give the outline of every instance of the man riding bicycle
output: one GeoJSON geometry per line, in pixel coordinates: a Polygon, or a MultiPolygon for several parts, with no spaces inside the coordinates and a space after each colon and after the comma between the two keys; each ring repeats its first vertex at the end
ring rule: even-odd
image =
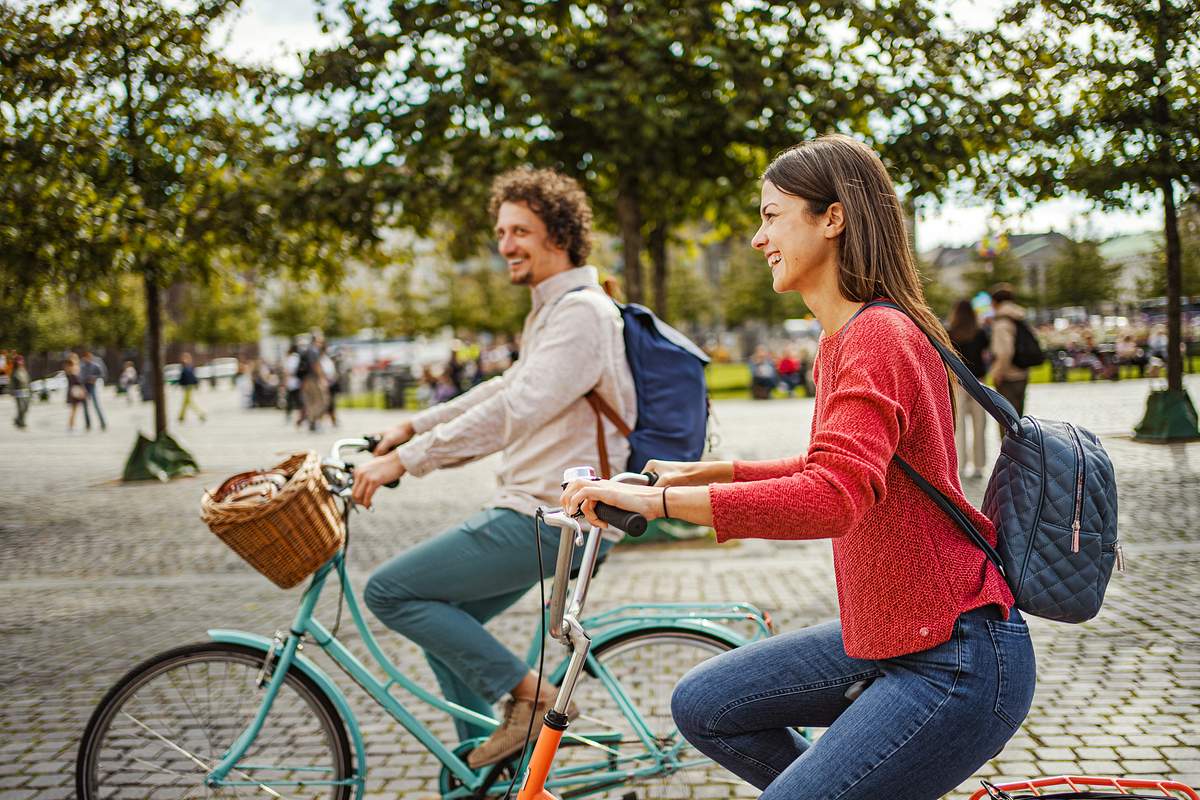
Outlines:
{"type": "MultiPolygon", "coordinates": [[[[363,594],[366,604],[385,625],[422,646],[446,699],[490,716],[494,702],[508,694],[501,725],[467,759],[473,769],[502,760],[522,747],[532,717],[535,737],[557,691],[544,684],[538,694],[536,674],[483,627],[485,623],[520,599],[539,579],[533,536],[535,509],[554,505],[562,491],[555,478],[571,465],[600,463],[595,413],[583,396],[592,390],[632,428],[637,420],[634,381],[626,360],[621,315],[599,286],[597,268],[584,264],[590,250],[591,209],[576,181],[550,170],[517,169],[496,178],[489,204],[500,254],[508,265],[511,283],[530,286],[533,305],[524,322],[519,360],[503,374],[383,432],[373,460],[355,471],[354,500],[368,507],[376,488],[408,473],[420,477],[438,468],[461,465],[502,450],[497,490],[484,509],[456,527],[393,558],[372,575],[363,594]]],[[[609,472],[620,472],[629,454],[628,442],[612,424],[603,425],[609,472]]],[[[559,532],[551,527],[542,532],[543,571],[553,572],[559,532]]],[[[463,740],[486,732],[460,721],[457,730],[463,740]]]]}

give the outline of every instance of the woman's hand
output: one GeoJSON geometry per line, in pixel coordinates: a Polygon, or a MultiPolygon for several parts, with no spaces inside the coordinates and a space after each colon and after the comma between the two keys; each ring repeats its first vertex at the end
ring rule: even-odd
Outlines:
{"type": "Polygon", "coordinates": [[[651,459],[644,467],[644,471],[656,473],[658,477],[655,486],[664,488],[675,486],[695,486],[731,482],[733,478],[733,469],[732,462],[724,461],[700,462],[685,462],[658,460],[651,459]]]}
{"type": "Polygon", "coordinates": [[[398,457],[390,455],[378,456],[360,467],[354,468],[352,495],[353,501],[357,504],[370,508],[373,495],[382,486],[400,478],[405,472],[404,466],[398,457]]]}
{"type": "Polygon", "coordinates": [[[581,510],[586,519],[593,525],[604,529],[608,526],[595,515],[595,503],[600,502],[625,510],[639,512],[649,521],[663,516],[662,496],[665,489],[658,486],[651,487],[631,485],[605,480],[587,480],[577,479],[568,484],[561,497],[561,504],[565,512],[572,515],[581,510]]]}

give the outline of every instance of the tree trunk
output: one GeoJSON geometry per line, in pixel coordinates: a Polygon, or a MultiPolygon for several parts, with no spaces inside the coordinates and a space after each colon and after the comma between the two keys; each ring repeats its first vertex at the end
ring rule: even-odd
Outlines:
{"type": "Polygon", "coordinates": [[[624,276],[626,297],[629,302],[643,303],[644,299],[640,255],[642,246],[640,201],[636,176],[623,173],[619,181],[616,209],[623,245],[624,276]]]}
{"type": "Polygon", "coordinates": [[[167,422],[162,357],[161,304],[161,298],[156,269],[152,266],[146,268],[144,272],[145,295],[146,301],[148,354],[151,373],[151,385],[154,399],[155,431],[156,439],[167,431],[167,422]]]}
{"type": "Polygon", "coordinates": [[[651,231],[648,238],[647,246],[653,267],[654,309],[660,318],[668,319],[668,311],[668,229],[665,223],[658,223],[651,231]]]}
{"type": "Polygon", "coordinates": [[[1164,207],[1166,250],[1167,304],[1167,334],[1168,338],[1167,369],[1168,390],[1181,392],[1183,367],[1181,351],[1181,296],[1182,290],[1181,259],[1181,248],[1178,227],[1177,211],[1173,194],[1173,183],[1169,178],[1162,181],[1162,190],[1164,207]]]}

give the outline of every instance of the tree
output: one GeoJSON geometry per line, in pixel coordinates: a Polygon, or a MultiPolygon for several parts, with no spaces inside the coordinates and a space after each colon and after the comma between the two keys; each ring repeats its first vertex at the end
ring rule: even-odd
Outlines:
{"type": "Polygon", "coordinates": [[[999,119],[963,68],[963,44],[943,35],[930,2],[901,0],[868,4],[816,0],[801,7],[777,2],[744,3],[691,0],[571,4],[429,0],[390,5],[387,15],[374,17],[367,0],[346,0],[331,25],[341,25],[345,44],[309,58],[301,87],[343,119],[321,137],[328,163],[357,156],[377,196],[391,200],[402,223],[427,231],[434,219],[452,219],[463,238],[480,242],[491,227],[483,216],[487,177],[510,165],[529,161],[558,167],[584,181],[603,223],[620,232],[626,295],[636,302],[649,296],[640,264],[645,249],[654,265],[654,298],[660,312],[668,311],[669,252],[674,230],[684,222],[719,215],[731,206],[753,207],[752,191],[770,154],[816,133],[843,129],[880,143],[914,197],[940,188],[984,150],[999,119]]]}
{"type": "Polygon", "coordinates": [[[1068,239],[1059,257],[1048,265],[1046,280],[1047,286],[1045,305],[1052,307],[1081,306],[1090,312],[1095,311],[1100,304],[1115,302],[1118,298],[1118,284],[1122,269],[1121,265],[1108,263],[1099,252],[1099,243],[1092,241],[1077,241],[1068,239]]]}
{"type": "Polygon", "coordinates": [[[161,370],[162,330],[161,289],[178,281],[202,281],[219,263],[262,274],[284,266],[298,272],[315,269],[335,272],[346,254],[337,224],[323,214],[319,195],[328,188],[303,152],[289,152],[280,120],[260,97],[274,79],[270,74],[231,63],[211,44],[211,36],[238,6],[237,0],[203,0],[166,4],[153,0],[39,0],[16,7],[0,4],[0,183],[4,224],[0,226],[0,273],[6,302],[28,303],[44,286],[88,290],[119,274],[135,275],[143,285],[155,401],[155,429],[160,435],[167,429],[161,370]]]}
{"type": "Polygon", "coordinates": [[[258,341],[260,317],[256,287],[252,278],[228,271],[219,271],[200,283],[184,285],[182,293],[180,318],[168,324],[167,338],[179,342],[199,343],[211,345],[234,345],[258,341]]]}
{"type": "Polygon", "coordinates": [[[1004,53],[1009,74],[1052,101],[1015,147],[1019,157],[1010,161],[1013,176],[1039,199],[1075,190],[1106,206],[1127,207],[1155,194],[1162,200],[1168,315],[1168,391],[1182,393],[1181,328],[1181,252],[1177,208],[1178,196],[1196,190],[1200,175],[1200,52],[1195,44],[1200,38],[1200,1],[1186,0],[1020,0],[1004,14],[996,33],[998,53],[1004,53]]]}
{"type": "MultiPolygon", "coordinates": [[[[1182,297],[1190,297],[1200,294],[1200,200],[1193,199],[1181,206],[1179,219],[1181,263],[1180,290],[1182,297]]],[[[1156,257],[1148,266],[1144,273],[1137,278],[1138,296],[1144,299],[1165,297],[1168,292],[1166,271],[1164,267],[1166,252],[1163,246],[1156,248],[1156,257]]]]}

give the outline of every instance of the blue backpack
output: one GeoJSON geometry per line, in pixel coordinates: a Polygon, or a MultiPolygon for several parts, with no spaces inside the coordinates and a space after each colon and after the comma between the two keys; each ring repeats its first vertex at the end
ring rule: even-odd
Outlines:
{"type": "MultiPolygon", "coordinates": [[[[1018,416],[1013,406],[994,390],[981,384],[953,352],[931,337],[930,341],[966,391],[1004,428],[1005,436],[983,500],[982,511],[994,524],[999,542],[994,549],[960,508],[896,454],[897,465],[973,540],[1006,578],[1019,610],[1051,620],[1076,623],[1091,619],[1099,612],[1114,565],[1122,572],[1124,568],[1117,528],[1117,495],[1114,469],[1097,436],[1071,423],[1018,416]]],[[[862,307],[882,306],[905,312],[890,302],[871,302],[862,307]]]]}
{"type": "Polygon", "coordinates": [[[603,430],[602,416],[608,418],[630,442],[630,453],[625,469],[640,472],[649,460],[697,461],[702,456],[706,440],[709,409],[704,367],[710,362],[708,356],[684,335],[662,321],[649,309],[641,305],[616,303],[623,319],[626,356],[632,373],[637,397],[637,426],[631,430],[614,410],[593,390],[585,396],[597,415],[597,441],[603,477],[607,477],[609,463],[603,430]]]}

